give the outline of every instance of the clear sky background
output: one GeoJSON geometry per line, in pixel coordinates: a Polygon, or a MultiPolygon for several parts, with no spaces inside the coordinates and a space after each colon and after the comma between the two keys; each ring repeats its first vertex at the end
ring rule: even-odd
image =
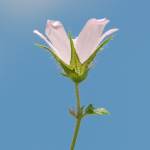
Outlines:
{"type": "Polygon", "coordinates": [[[43,41],[32,33],[33,29],[37,28],[44,33],[45,24],[47,19],[62,20],[67,31],[71,31],[74,36],[78,34],[87,20],[92,17],[99,18],[108,17],[111,21],[106,29],[113,27],[117,27],[120,29],[113,40],[106,46],[104,51],[97,56],[96,60],[87,80],[81,84],[81,96],[82,104],[86,105],[92,103],[97,106],[106,107],[112,114],[108,116],[98,117],[89,117],[82,122],[81,130],[75,150],[146,150],[150,149],[149,138],[150,140],[150,79],[150,23],[149,10],[150,2],[147,0],[123,0],[58,0],[28,0],[24,1],[16,0],[0,0],[0,150],[68,150],[73,132],[74,120],[68,113],[68,108],[75,105],[74,85],[68,79],[64,78],[60,75],[60,69],[56,64],[53,58],[45,51],[34,46],[35,42],[41,42],[43,41]]]}

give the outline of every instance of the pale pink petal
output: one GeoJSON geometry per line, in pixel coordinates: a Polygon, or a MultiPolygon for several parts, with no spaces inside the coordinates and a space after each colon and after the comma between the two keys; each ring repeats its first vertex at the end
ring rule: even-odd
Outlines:
{"type": "Polygon", "coordinates": [[[112,29],[111,29],[107,31],[101,36],[99,40],[99,44],[101,44],[103,41],[111,36],[113,35],[111,34],[113,34],[119,30],[120,29],[114,28],[112,29]]]}
{"type": "Polygon", "coordinates": [[[60,53],[59,52],[51,43],[47,38],[48,37],[46,37],[41,33],[37,30],[34,30],[33,33],[37,34],[40,38],[44,40],[53,51],[57,56],[61,59],[60,53]]]}
{"type": "Polygon", "coordinates": [[[48,20],[47,23],[45,33],[48,38],[54,47],[58,50],[61,57],[61,58],[65,63],[70,64],[71,55],[71,51],[70,42],[66,32],[61,22],[57,21],[48,20]]]}
{"type": "MultiPolygon", "coordinates": [[[[111,36],[113,36],[111,35],[118,31],[118,29],[116,28],[112,29],[111,29],[107,31],[103,34],[102,35],[99,39],[99,44],[97,45],[100,45],[103,41],[107,39],[111,36]]],[[[92,50],[90,55],[91,55],[95,52],[96,48],[92,50]]]]}
{"type": "Polygon", "coordinates": [[[105,18],[103,19],[92,19],[88,20],[88,21],[76,40],[75,41],[75,47],[78,55],[81,62],[82,63],[90,56],[93,50],[95,50],[99,43],[99,39],[103,31],[105,26],[105,25],[110,21],[105,18]]]}

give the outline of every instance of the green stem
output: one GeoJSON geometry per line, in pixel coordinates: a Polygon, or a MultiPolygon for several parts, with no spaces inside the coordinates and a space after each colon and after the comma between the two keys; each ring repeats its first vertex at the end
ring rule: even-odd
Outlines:
{"type": "Polygon", "coordinates": [[[81,108],[80,104],[81,106],[80,101],[79,88],[79,84],[77,83],[75,83],[75,89],[77,100],[77,105],[76,103],[77,108],[76,108],[78,113],[79,111],[80,113],[80,106],[81,108]]]}
{"type": "Polygon", "coordinates": [[[77,115],[75,128],[74,133],[72,140],[71,147],[70,145],[70,150],[74,150],[74,149],[78,135],[80,127],[82,117],[80,116],[82,116],[81,111],[80,97],[79,94],[79,84],[77,83],[75,83],[75,91],[77,99],[76,105],[76,109],[77,115]]]}

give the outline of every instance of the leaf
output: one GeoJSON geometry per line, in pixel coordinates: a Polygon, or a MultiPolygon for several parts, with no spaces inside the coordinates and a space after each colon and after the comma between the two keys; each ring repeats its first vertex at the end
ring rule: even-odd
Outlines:
{"type": "Polygon", "coordinates": [[[84,115],[84,116],[89,115],[106,115],[110,114],[108,110],[104,108],[96,108],[91,104],[89,104],[85,110],[84,115]]]}
{"type": "Polygon", "coordinates": [[[103,108],[98,108],[94,110],[94,113],[98,115],[107,115],[111,113],[107,110],[108,109],[103,108]]]}
{"type": "Polygon", "coordinates": [[[91,104],[89,104],[85,110],[85,114],[93,114],[94,113],[94,109],[95,109],[93,105],[91,104]]]}

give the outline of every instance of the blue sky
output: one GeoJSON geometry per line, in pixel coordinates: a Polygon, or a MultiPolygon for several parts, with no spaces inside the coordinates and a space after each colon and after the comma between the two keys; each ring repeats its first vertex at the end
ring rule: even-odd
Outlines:
{"type": "Polygon", "coordinates": [[[37,36],[33,35],[33,29],[37,28],[41,31],[44,31],[45,24],[47,19],[61,20],[65,26],[66,30],[71,31],[74,36],[78,35],[88,18],[101,18],[106,17],[111,20],[106,29],[113,27],[117,27],[120,29],[113,41],[108,44],[103,52],[97,56],[93,67],[86,81],[81,84],[81,96],[82,104],[85,105],[92,103],[96,106],[106,107],[111,113],[111,115],[102,117],[89,117],[83,121],[76,149],[81,150],[101,149],[106,150],[133,150],[150,149],[149,140],[150,136],[150,132],[149,128],[150,124],[149,117],[150,111],[149,107],[150,103],[150,96],[149,92],[150,84],[150,72],[149,68],[150,60],[149,58],[150,54],[149,38],[150,32],[149,8],[150,2],[145,0],[141,1],[129,0],[124,1],[116,0],[78,0],[74,1],[64,0],[38,0],[40,1],[32,0],[23,1],[15,0],[1,0],[0,3],[0,94],[0,149],[3,150],[65,150],[69,148],[73,131],[74,119],[68,115],[68,108],[75,105],[74,85],[67,79],[63,78],[60,74],[60,69],[56,64],[53,58],[45,51],[34,46],[34,42],[42,42],[37,36]]]}

